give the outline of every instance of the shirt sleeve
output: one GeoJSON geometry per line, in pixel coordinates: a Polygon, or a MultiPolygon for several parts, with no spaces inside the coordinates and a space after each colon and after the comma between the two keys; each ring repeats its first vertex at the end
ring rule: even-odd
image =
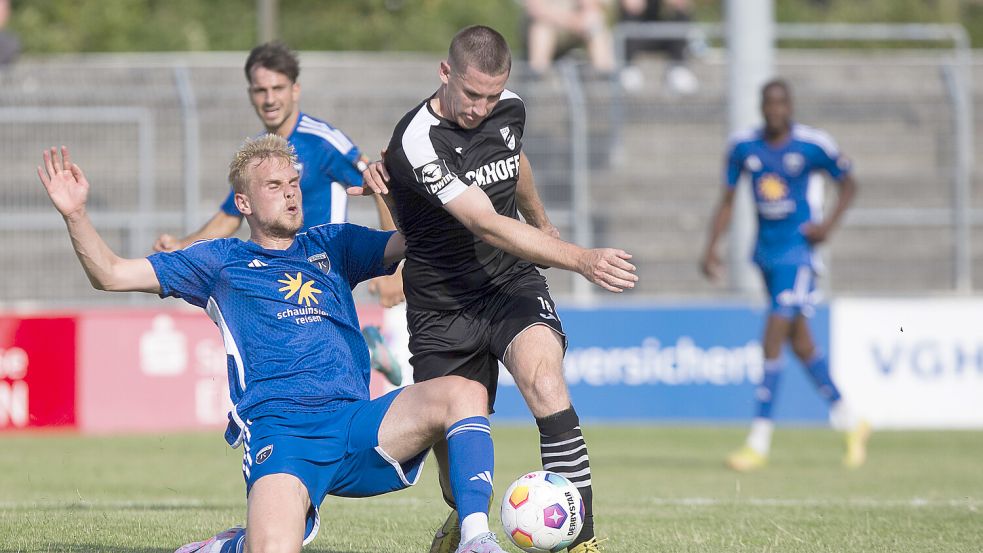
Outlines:
{"type": "Polygon", "coordinates": [[[156,274],[161,287],[160,297],[177,297],[193,305],[204,308],[211,294],[216,279],[221,268],[221,261],[216,248],[224,243],[223,239],[198,242],[184,249],[171,252],[159,252],[147,257],[156,274]]]}
{"type": "Polygon", "coordinates": [[[827,134],[823,132],[821,143],[815,144],[812,150],[812,163],[817,168],[826,171],[835,181],[840,181],[852,170],[852,163],[846,156],[842,155],[835,141],[827,134]]]}
{"type": "Polygon", "coordinates": [[[733,188],[737,186],[743,169],[745,158],[743,151],[739,143],[731,146],[728,153],[725,166],[724,182],[728,188],[733,188]]]}
{"type": "Polygon", "coordinates": [[[437,207],[442,207],[467,190],[468,184],[462,177],[453,148],[433,138],[431,130],[440,123],[422,106],[407,127],[393,137],[385,161],[387,169],[396,184],[407,187],[437,207]]]}
{"type": "Polygon", "coordinates": [[[331,253],[333,265],[339,266],[341,271],[353,289],[360,282],[380,276],[393,274],[398,264],[383,265],[385,250],[389,240],[396,231],[382,231],[348,223],[342,224],[324,225],[310,229],[308,233],[322,248],[331,253]]]}
{"type": "Polygon", "coordinates": [[[353,146],[348,154],[343,154],[338,151],[333,149],[326,152],[325,169],[326,175],[331,181],[335,181],[340,183],[347,188],[357,186],[363,186],[362,170],[358,168],[365,163],[359,163],[362,157],[357,147],[353,146]],[[351,158],[354,151],[355,157],[351,158]]]}
{"type": "Polygon", "coordinates": [[[234,191],[230,186],[229,192],[226,198],[220,206],[221,211],[231,216],[241,217],[242,215],[238,209],[235,204],[234,197],[234,191]]]}

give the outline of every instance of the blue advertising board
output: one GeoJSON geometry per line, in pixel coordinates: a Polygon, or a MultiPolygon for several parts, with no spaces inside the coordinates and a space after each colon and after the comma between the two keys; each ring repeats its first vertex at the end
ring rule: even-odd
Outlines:
{"type": "MultiPolygon", "coordinates": [[[[762,373],[761,339],[766,315],[765,309],[746,305],[687,306],[628,308],[568,308],[558,310],[569,341],[564,370],[574,403],[581,418],[589,420],[620,421],[748,422],[753,414],[753,393],[762,373]]],[[[787,349],[784,353],[785,370],[776,401],[775,414],[778,421],[821,423],[826,421],[828,409],[816,392],[800,362],[787,349]]],[[[515,386],[503,367],[496,404],[495,420],[531,420],[531,416],[515,386]]],[[[810,322],[817,347],[829,352],[829,309],[821,305],[810,322]]]]}

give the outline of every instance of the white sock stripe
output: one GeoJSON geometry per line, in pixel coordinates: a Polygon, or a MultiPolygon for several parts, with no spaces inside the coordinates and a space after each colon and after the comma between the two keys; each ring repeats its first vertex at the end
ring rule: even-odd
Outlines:
{"type": "Polygon", "coordinates": [[[586,481],[575,481],[573,482],[577,488],[583,488],[590,487],[591,485],[591,479],[587,479],[586,481]]]}
{"type": "Polygon", "coordinates": [[[584,476],[589,476],[591,472],[590,466],[586,468],[581,470],[572,472],[558,471],[553,471],[569,480],[574,481],[577,477],[584,476]]]}
{"type": "Polygon", "coordinates": [[[482,432],[490,435],[490,428],[488,425],[476,424],[465,424],[451,429],[446,435],[447,439],[462,432],[468,432],[472,431],[477,432],[482,432]]]}
{"type": "Polygon", "coordinates": [[[553,470],[554,467],[573,467],[585,463],[589,461],[588,456],[585,454],[576,459],[569,461],[559,461],[548,463],[543,465],[544,470],[553,470]]]}
{"type": "Polygon", "coordinates": [[[576,442],[585,442],[582,435],[574,438],[558,442],[546,442],[542,436],[540,442],[541,447],[548,448],[558,447],[564,445],[576,442]]]}
{"type": "Polygon", "coordinates": [[[583,444],[578,447],[573,449],[567,450],[561,452],[547,453],[541,453],[541,458],[554,457],[558,457],[571,456],[576,453],[587,448],[586,444],[583,444]]]}

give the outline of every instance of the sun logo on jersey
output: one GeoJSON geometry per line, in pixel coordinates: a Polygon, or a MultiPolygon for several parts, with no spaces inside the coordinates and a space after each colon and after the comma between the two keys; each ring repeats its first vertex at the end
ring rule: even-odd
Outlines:
{"type": "Polygon", "coordinates": [[[760,196],[767,201],[778,201],[784,199],[788,193],[787,187],[783,180],[777,176],[769,173],[765,175],[759,180],[758,189],[760,196]]]}
{"type": "Polygon", "coordinates": [[[310,307],[312,301],[315,305],[319,303],[315,295],[323,292],[314,287],[314,281],[310,280],[306,282],[303,281],[302,273],[298,272],[295,277],[285,273],[286,280],[280,280],[276,281],[286,286],[279,289],[280,292],[288,292],[283,299],[289,299],[296,294],[297,304],[303,303],[306,307],[310,307]]]}

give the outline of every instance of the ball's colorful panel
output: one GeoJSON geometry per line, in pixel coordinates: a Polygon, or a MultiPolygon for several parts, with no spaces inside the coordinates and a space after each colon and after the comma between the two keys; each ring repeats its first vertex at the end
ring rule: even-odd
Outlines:
{"type": "Polygon", "coordinates": [[[567,486],[571,484],[567,479],[560,475],[548,471],[545,475],[544,479],[548,482],[556,486],[567,486]]]}
{"type": "Polygon", "coordinates": [[[531,534],[519,529],[512,531],[510,536],[514,544],[521,548],[529,548],[533,547],[533,540],[531,534]]]}
{"type": "Polygon", "coordinates": [[[508,500],[513,508],[517,508],[528,500],[529,494],[529,489],[525,486],[517,486],[509,496],[508,500]]]}
{"type": "Polygon", "coordinates": [[[543,522],[545,526],[556,529],[563,527],[567,519],[567,514],[563,506],[558,503],[544,508],[543,522]]]}

